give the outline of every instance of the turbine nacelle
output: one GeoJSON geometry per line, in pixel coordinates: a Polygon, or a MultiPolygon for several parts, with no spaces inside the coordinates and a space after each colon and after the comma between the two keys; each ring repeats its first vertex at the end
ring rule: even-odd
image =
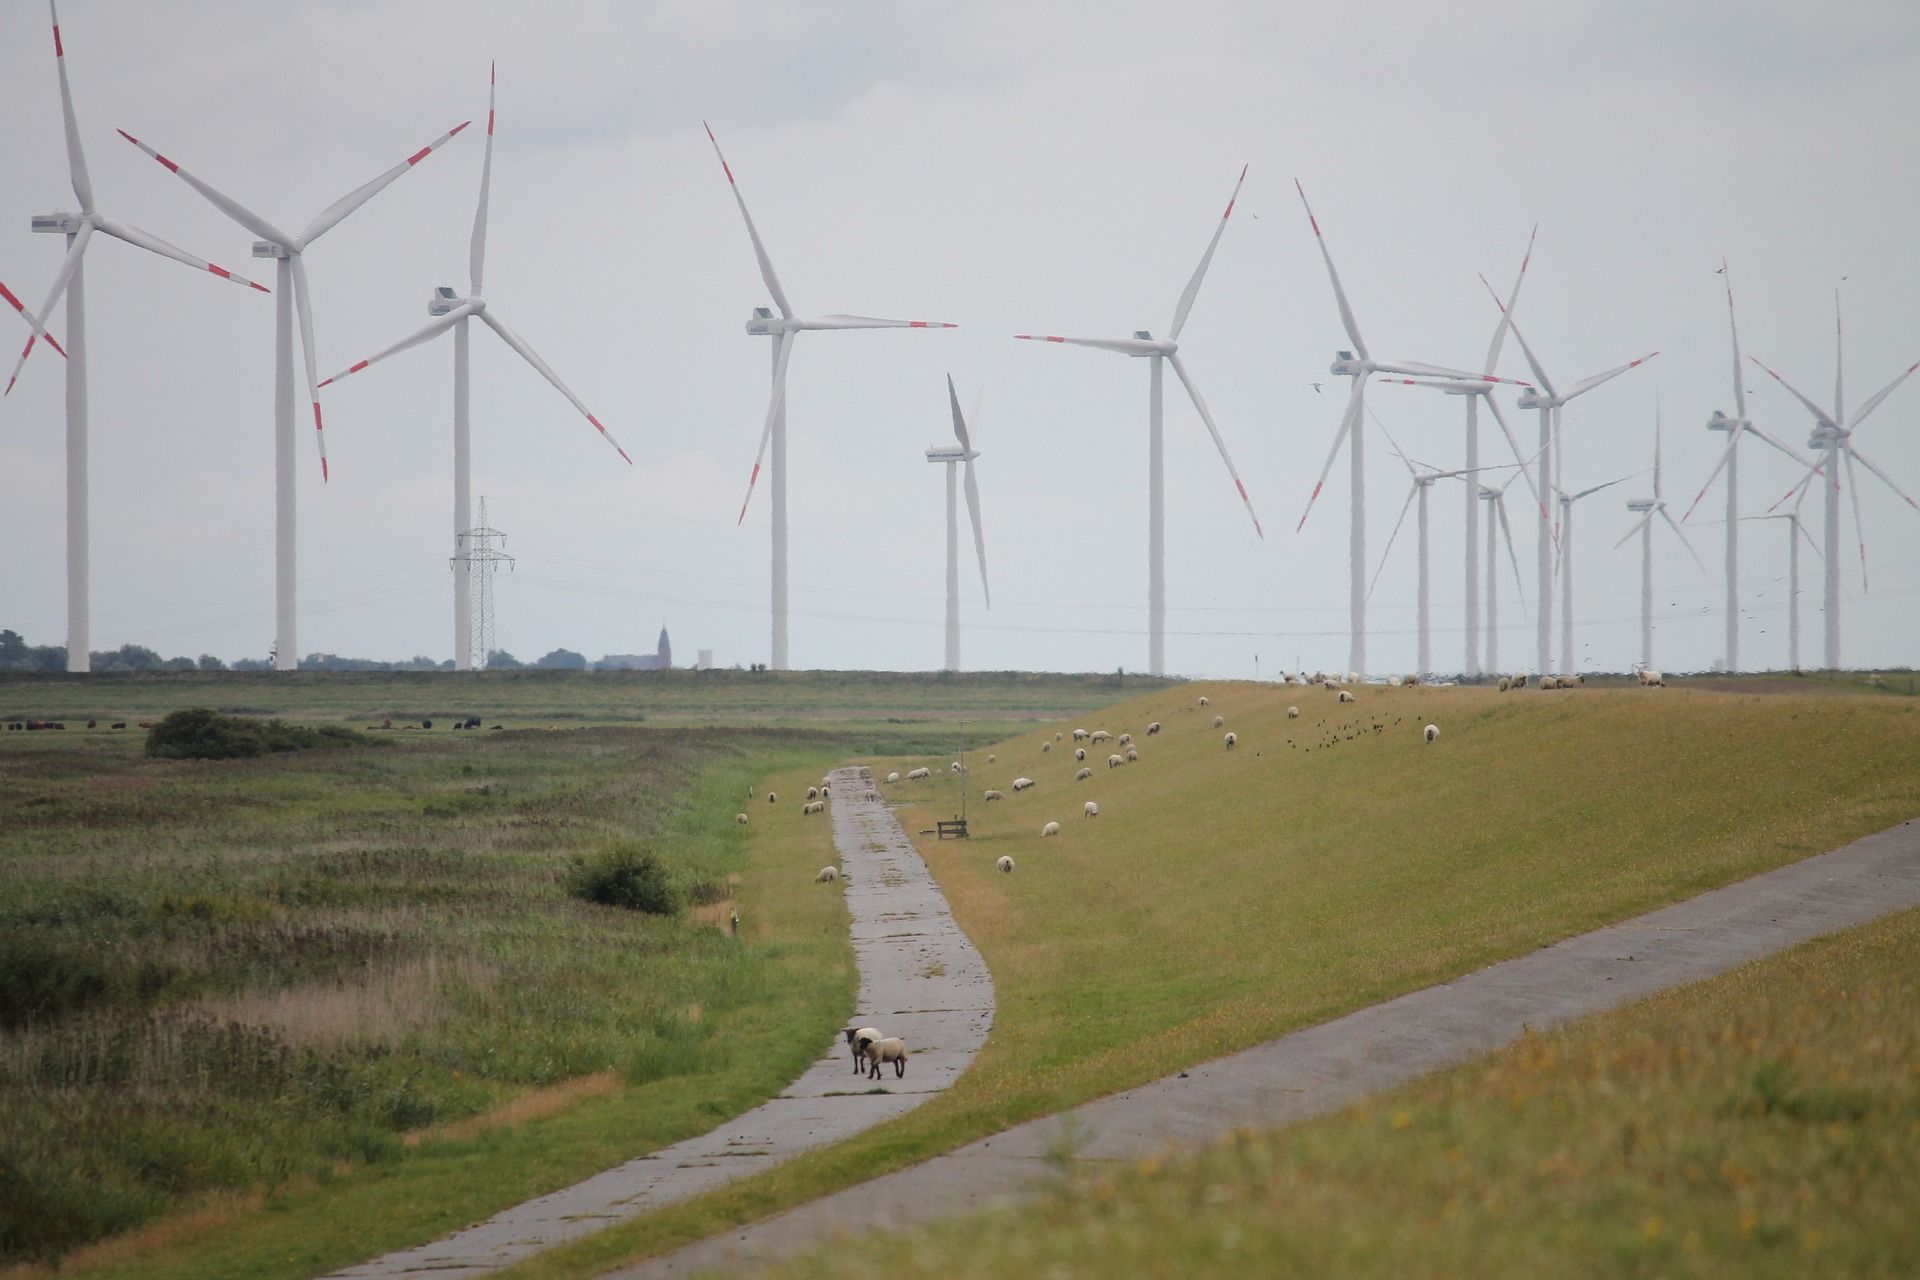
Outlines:
{"type": "Polygon", "coordinates": [[[1628,510],[1633,513],[1645,513],[1653,510],[1657,507],[1665,505],[1654,499],[1636,499],[1628,501],[1626,505],[1628,510]]]}
{"type": "Polygon", "coordinates": [[[1731,432],[1743,429],[1751,425],[1749,421],[1745,419],[1727,415],[1716,408],[1706,426],[1708,430],[1722,432],[1731,432]]]}
{"type": "Polygon", "coordinates": [[[1558,404],[1551,395],[1535,388],[1530,388],[1521,393],[1516,402],[1518,407],[1523,410],[1555,408],[1558,404]]]}
{"type": "Polygon", "coordinates": [[[461,296],[452,286],[437,286],[430,297],[427,309],[430,316],[443,318],[462,306],[471,306],[477,311],[484,308],[485,304],[481,298],[461,296]]]}
{"type": "Polygon", "coordinates": [[[255,240],[252,245],[252,257],[268,259],[283,259],[291,256],[290,252],[287,247],[277,242],[266,240],[255,240]]]}
{"type": "Polygon", "coordinates": [[[1824,423],[1816,423],[1810,433],[1807,448],[1811,450],[1824,451],[1831,448],[1844,446],[1851,434],[1850,430],[1832,427],[1824,423]]]}
{"type": "Polygon", "coordinates": [[[978,451],[965,449],[957,445],[939,445],[929,447],[926,451],[927,460],[931,463],[963,463],[976,459],[979,455],[978,451]]]}
{"type": "Polygon", "coordinates": [[[1337,376],[1364,377],[1370,372],[1364,361],[1357,358],[1351,350],[1342,350],[1337,352],[1335,361],[1329,366],[1329,372],[1337,376]]]}
{"type": "Polygon", "coordinates": [[[783,327],[768,307],[755,307],[752,312],[744,330],[751,336],[773,336],[780,332],[783,327]]]}
{"type": "Polygon", "coordinates": [[[43,215],[34,215],[31,220],[31,230],[36,233],[78,234],[85,219],[83,214],[62,211],[43,215]]]}

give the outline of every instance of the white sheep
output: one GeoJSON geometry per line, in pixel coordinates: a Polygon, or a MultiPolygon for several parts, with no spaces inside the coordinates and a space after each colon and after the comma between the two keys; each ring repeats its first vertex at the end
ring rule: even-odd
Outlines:
{"type": "Polygon", "coordinates": [[[1128,745],[1132,742],[1132,736],[1130,732],[1124,732],[1117,738],[1117,745],[1124,747],[1128,745]]]}
{"type": "Polygon", "coordinates": [[[778,799],[777,793],[770,790],[767,794],[767,801],[770,805],[777,803],[778,799]]]}
{"type": "Polygon", "coordinates": [[[1224,727],[1224,716],[1216,714],[1213,718],[1213,727],[1219,729],[1224,727]]]}
{"type": "Polygon", "coordinates": [[[1548,674],[1541,677],[1539,681],[1539,688],[1544,691],[1550,691],[1558,688],[1558,682],[1555,676],[1548,674]]]}
{"type": "Polygon", "coordinates": [[[1040,833],[1042,837],[1058,836],[1061,832],[1061,827],[1059,821],[1049,821],[1043,825],[1040,833]]]}
{"type": "Polygon", "coordinates": [[[1224,744],[1227,749],[1234,749],[1237,745],[1237,733],[1229,731],[1224,737],[1224,744]]]}
{"type": "Polygon", "coordinates": [[[1161,730],[1162,726],[1160,721],[1155,721],[1148,724],[1146,731],[1149,736],[1157,735],[1161,730]]]}
{"type": "Polygon", "coordinates": [[[1129,745],[1125,753],[1125,758],[1127,763],[1137,762],[1140,758],[1138,751],[1129,745]]]}
{"type": "Polygon", "coordinates": [[[1288,718],[1299,718],[1300,712],[1300,708],[1296,705],[1291,705],[1287,707],[1286,712],[1288,718]]]}
{"type": "Polygon", "coordinates": [[[1014,861],[1010,856],[1002,855],[996,862],[997,869],[1004,874],[1011,873],[1014,869],[1015,865],[1014,861]]]}
{"type": "Polygon", "coordinates": [[[1013,780],[1011,786],[1014,791],[1021,791],[1035,786],[1033,779],[1023,776],[1013,780]]]}
{"type": "Polygon", "coordinates": [[[1346,675],[1345,683],[1353,684],[1360,682],[1360,677],[1359,673],[1350,670],[1346,675]]]}
{"type": "Polygon", "coordinates": [[[929,779],[931,775],[929,767],[919,767],[908,772],[906,776],[908,781],[929,779]]]}
{"type": "Polygon", "coordinates": [[[1503,675],[1498,679],[1497,686],[1498,691],[1502,693],[1509,691],[1511,684],[1509,677],[1503,675]]]}
{"type": "Polygon", "coordinates": [[[1083,728],[1077,728],[1072,731],[1073,738],[1076,742],[1086,740],[1089,736],[1089,731],[1083,728]]]}
{"type": "Polygon", "coordinates": [[[1005,797],[999,789],[987,789],[985,792],[985,801],[992,802],[1001,800],[1005,797]]]}
{"type": "Polygon", "coordinates": [[[951,764],[951,771],[956,774],[964,772],[964,768],[960,761],[953,761],[951,764]]]}
{"type": "Polygon", "coordinates": [[[1643,669],[1638,672],[1639,684],[1644,687],[1664,687],[1662,674],[1657,671],[1643,669]]]}
{"type": "Polygon", "coordinates": [[[897,771],[893,771],[888,773],[884,781],[889,784],[898,783],[901,779],[901,774],[897,771]]]}
{"type": "Polygon", "coordinates": [[[1423,732],[1424,740],[1428,743],[1434,742],[1439,737],[1439,731],[1436,725],[1429,723],[1424,728],[1423,732]]]}
{"type": "Polygon", "coordinates": [[[1084,781],[1092,778],[1092,771],[1090,767],[1082,767],[1075,775],[1075,781],[1084,781]]]}
{"type": "Polygon", "coordinates": [[[997,756],[994,754],[989,754],[987,758],[987,763],[990,765],[997,763],[997,756]]]}
{"type": "Polygon", "coordinates": [[[1105,742],[1111,739],[1113,735],[1104,729],[1095,731],[1090,736],[1090,740],[1095,743],[1105,742]]]}
{"type": "Polygon", "coordinates": [[[1044,754],[1050,752],[1052,744],[1051,740],[1042,743],[1041,750],[1044,754]]]}
{"type": "Polygon", "coordinates": [[[1074,753],[1076,761],[1085,761],[1087,753],[1085,748],[1076,748],[1074,753]]]}
{"type": "Polygon", "coordinates": [[[736,824],[741,825],[747,825],[749,821],[749,816],[745,813],[737,813],[735,820],[736,824]]]}
{"type": "Polygon", "coordinates": [[[1097,802],[1091,801],[1084,802],[1083,809],[1083,816],[1087,818],[1097,817],[1100,811],[1097,802]]]}
{"type": "Polygon", "coordinates": [[[830,785],[823,783],[820,788],[820,794],[822,799],[829,799],[831,794],[830,785]]]}
{"type": "Polygon", "coordinates": [[[803,815],[811,815],[824,812],[825,806],[825,802],[816,800],[803,806],[803,815]]]}
{"type": "Polygon", "coordinates": [[[844,1029],[844,1034],[852,1051],[856,1074],[862,1071],[862,1061],[867,1045],[882,1038],[880,1030],[870,1027],[844,1029]]]}
{"type": "Polygon", "coordinates": [[[839,877],[839,873],[836,867],[830,865],[822,868],[815,878],[815,883],[835,883],[839,877]]]}
{"type": "Polygon", "coordinates": [[[1343,689],[1339,691],[1338,700],[1341,703],[1352,703],[1356,702],[1356,696],[1350,691],[1343,689]]]}
{"type": "Polygon", "coordinates": [[[1110,769],[1121,766],[1125,763],[1124,757],[1118,754],[1112,754],[1107,759],[1107,767],[1110,769]]]}
{"type": "Polygon", "coordinates": [[[1323,688],[1327,691],[1333,691],[1337,686],[1335,681],[1329,678],[1321,682],[1323,688]]]}
{"type": "Polygon", "coordinates": [[[1513,675],[1511,679],[1511,688],[1526,688],[1529,676],[1524,672],[1513,675]]]}
{"type": "Polygon", "coordinates": [[[1054,741],[1059,741],[1063,740],[1064,735],[1059,731],[1055,731],[1053,738],[1054,741]]]}
{"type": "Polygon", "coordinates": [[[1210,701],[1208,697],[1202,694],[1198,699],[1198,705],[1201,707],[1206,707],[1210,705],[1210,701]]]}
{"type": "Polygon", "coordinates": [[[819,790],[817,787],[809,786],[806,795],[806,799],[810,802],[816,800],[819,794],[819,790]]]}
{"type": "Polygon", "coordinates": [[[870,1042],[866,1047],[866,1053],[870,1068],[867,1075],[872,1079],[880,1079],[882,1063],[893,1063],[897,1078],[904,1076],[908,1054],[905,1043],[895,1036],[870,1042]]]}

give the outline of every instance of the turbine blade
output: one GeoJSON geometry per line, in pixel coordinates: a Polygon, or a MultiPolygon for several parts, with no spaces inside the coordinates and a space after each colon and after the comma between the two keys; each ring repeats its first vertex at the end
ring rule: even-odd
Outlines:
{"type": "Polygon", "coordinates": [[[1805,527],[1804,522],[1800,520],[1796,513],[1785,517],[1791,521],[1793,527],[1815,552],[1820,558],[1824,559],[1824,553],[1812,537],[1805,527]]]}
{"type": "Polygon", "coordinates": [[[1726,288],[1733,356],[1733,368],[1736,397],[1736,412],[1738,417],[1744,421],[1747,415],[1744,391],[1744,377],[1731,282],[1730,268],[1724,256],[1721,272],[1726,278],[1726,288]]]}
{"type": "Polygon", "coordinates": [[[1178,301],[1168,335],[1170,340],[1177,340],[1182,330],[1235,205],[1249,166],[1244,166],[1223,214],[1195,271],[1178,301]]]}
{"type": "Polygon", "coordinates": [[[303,245],[308,245],[453,138],[471,124],[471,120],[461,122],[399,163],[330,205],[314,218],[299,236],[303,245]]]}
{"type": "Polygon", "coordinates": [[[84,213],[94,210],[93,192],[81,142],[64,56],[64,51],[57,8],[53,0],[49,0],[66,142],[72,187],[84,213]]]}
{"type": "Polygon", "coordinates": [[[1258,537],[1264,540],[1264,533],[1244,485],[1239,476],[1218,429],[1202,397],[1178,356],[1176,352],[1167,358],[1187,391],[1192,402],[1213,440],[1253,523],[1258,537]]]}
{"type": "Polygon", "coordinates": [[[1296,527],[1296,534],[1303,528],[1320,493],[1343,444],[1359,418],[1364,403],[1363,396],[1364,380],[1356,378],[1337,434],[1302,516],[1296,527]]]}
{"type": "Polygon", "coordinates": [[[973,460],[969,459],[964,465],[964,489],[972,527],[977,559],[980,570],[986,607],[991,609],[991,601],[988,583],[979,495],[975,475],[973,460]]]}
{"type": "Polygon", "coordinates": [[[1841,451],[1846,463],[1848,486],[1861,568],[1863,594],[1869,590],[1867,568],[1864,543],[1864,530],[1861,522],[1857,473],[1854,467],[1852,450],[1848,448],[1841,451]]]}
{"type": "Polygon", "coordinates": [[[181,263],[262,292],[270,292],[266,287],[219,266],[190,254],[169,243],[136,228],[101,217],[94,216],[89,218],[101,232],[181,263]]]}
{"type": "Polygon", "coordinates": [[[766,286],[783,318],[792,319],[793,313],[741,193],[710,126],[703,122],[711,143],[721,163],[744,221],[766,286]]]}
{"type": "Polygon", "coordinates": [[[1902,383],[1920,367],[1920,361],[1916,361],[1890,383],[1872,396],[1855,412],[1850,425],[1855,429],[1902,383]]]}
{"type": "Polygon", "coordinates": [[[497,64],[490,63],[489,109],[480,188],[470,245],[470,294],[477,297],[482,295],[485,251],[488,220],[491,161],[495,124],[495,98],[497,79],[497,64]]]}
{"type": "Polygon", "coordinates": [[[1479,278],[1493,300],[1500,309],[1516,339],[1520,342],[1524,354],[1539,386],[1547,392],[1550,398],[1557,398],[1557,394],[1550,380],[1515,322],[1507,312],[1506,306],[1482,273],[1479,278]]]}
{"type": "Polygon", "coordinates": [[[807,329],[832,330],[900,328],[921,329],[951,329],[959,327],[954,323],[917,320],[906,320],[842,314],[834,314],[802,321],[801,327],[807,329]]]}
{"type": "Polygon", "coordinates": [[[1776,437],[1759,427],[1749,424],[1746,429],[1803,467],[1810,465],[1809,460],[1776,437]]]}
{"type": "Polygon", "coordinates": [[[1531,383],[1500,377],[1490,374],[1479,374],[1418,362],[1376,363],[1373,368],[1381,372],[1406,374],[1474,383],[1499,384],[1532,387],[1531,383]]]}
{"type": "Polygon", "coordinates": [[[1623,537],[1614,544],[1614,549],[1617,549],[1645,528],[1651,521],[1653,514],[1653,509],[1649,509],[1645,514],[1642,519],[1634,523],[1623,537]]]}
{"type": "Polygon", "coordinates": [[[780,344],[776,359],[768,408],[746,495],[736,522],[737,526],[743,522],[754,491],[777,415],[783,404],[786,391],[786,377],[795,334],[794,330],[783,330],[778,339],[780,344]]]}
{"type": "Polygon", "coordinates": [[[1074,338],[1055,335],[1015,334],[1015,339],[1019,340],[1079,346],[1110,351],[1122,354],[1136,356],[1153,354],[1159,349],[1156,343],[1135,338],[1115,339],[1074,338]]]}
{"type": "MultiPolygon", "coordinates": [[[[1538,508],[1542,520],[1547,522],[1551,519],[1545,502],[1529,468],[1539,456],[1540,450],[1536,449],[1534,454],[1522,460],[1516,440],[1496,399],[1489,394],[1486,399],[1494,414],[1496,421],[1516,460],[1521,475],[1538,508]]],[[[1518,336],[1517,326],[1514,331],[1518,336]]]]}
{"type": "MultiPolygon", "coordinates": [[[[93,231],[93,223],[84,219],[56,274],[45,301],[39,311],[38,315],[48,315],[64,293],[90,241],[93,231]]],[[[9,395],[34,345],[31,334],[12,371],[4,394],[9,395]]],[[[27,314],[22,307],[22,314],[27,314]]]]}
{"type": "Polygon", "coordinates": [[[318,387],[323,388],[398,353],[419,345],[450,329],[460,320],[474,314],[475,308],[471,303],[463,303],[445,316],[435,319],[414,333],[396,343],[352,364],[346,369],[319,382],[318,387]]]}
{"type": "Polygon", "coordinates": [[[1577,501],[1614,485],[1625,482],[1633,476],[1624,476],[1589,488],[1569,496],[1568,502],[1577,501]]]}
{"type": "Polygon", "coordinates": [[[1419,487],[1417,481],[1410,489],[1386,545],[1382,552],[1380,561],[1372,578],[1369,583],[1365,599],[1370,601],[1372,594],[1399,532],[1418,492],[1419,487]]]}
{"type": "Polygon", "coordinates": [[[1733,455],[1742,431],[1737,428],[1730,432],[1729,445],[1723,452],[1716,466],[1707,478],[1695,498],[1682,516],[1682,523],[1686,522],[1703,499],[1714,481],[1727,466],[1733,455]]]}
{"type": "Polygon", "coordinates": [[[264,218],[210,185],[140,139],[123,130],[116,130],[120,135],[181,179],[234,221],[257,236],[284,246],[291,242],[291,237],[264,218]]]}
{"type": "Polygon", "coordinates": [[[1330,277],[1344,327],[1353,346],[1362,361],[1370,361],[1370,355],[1360,332],[1321,231],[1305,195],[1303,186],[1296,177],[1296,187],[1306,211],[1330,277]]]}
{"type": "Polygon", "coordinates": [[[1920,510],[1920,505],[1894,482],[1882,469],[1849,443],[1847,451],[1851,459],[1855,459],[1877,477],[1911,507],[1920,510]]]}
{"type": "Polygon", "coordinates": [[[322,411],[318,395],[317,374],[309,286],[302,254],[294,254],[291,261],[296,315],[300,334],[306,378],[310,396],[324,485],[329,477],[329,469],[325,447],[322,411]]]}
{"type": "Polygon", "coordinates": [[[28,324],[32,328],[20,360],[25,360],[36,340],[45,339],[52,348],[65,359],[66,353],[63,348],[34,313],[28,311],[18,297],[0,281],[0,296],[14,308],[28,324]]]}
{"type": "Polygon", "coordinates": [[[1808,466],[1799,480],[1766,510],[1770,514],[1789,499],[1803,493],[1814,477],[1821,474],[1823,470],[1822,465],[1817,462],[1808,466]]]}
{"type": "Polygon", "coordinates": [[[1748,357],[1751,361],[1760,367],[1799,401],[1821,423],[1835,430],[1840,429],[1838,424],[1831,415],[1816,405],[1785,380],[1776,372],[1754,357],[1748,357]]]}
{"type": "Polygon", "coordinates": [[[505,326],[489,308],[478,313],[480,319],[509,345],[573,405],[631,467],[632,459],[602,424],[529,345],[505,326]]]}
{"type": "Polygon", "coordinates": [[[1417,480],[1419,474],[1414,463],[1399,446],[1384,422],[1368,408],[1368,414],[1380,429],[1387,440],[1395,456],[1399,458],[1412,476],[1417,480]]]}
{"type": "Polygon", "coordinates": [[[1496,500],[1494,504],[1516,582],[1516,590],[1523,612],[1526,608],[1524,583],[1521,577],[1510,529],[1504,506],[1504,492],[1501,500],[1496,500]]]}
{"type": "Polygon", "coordinates": [[[957,399],[957,392],[951,374],[947,374],[947,381],[949,390],[951,411],[955,435],[957,440],[963,449],[972,452],[972,447],[966,423],[957,399]]]}
{"type": "Polygon", "coordinates": [[[1583,380],[1573,385],[1563,397],[1559,397],[1564,401],[1569,401],[1630,370],[1654,358],[1660,353],[1656,351],[1625,364],[1583,380]]]}
{"type": "Polygon", "coordinates": [[[1700,570],[1705,573],[1704,564],[1681,529],[1678,523],[1674,521],[1666,507],[1663,503],[1656,509],[1680,539],[1700,570]]]}
{"type": "Polygon", "coordinates": [[[1512,316],[1529,263],[1538,228],[1537,222],[1530,234],[1527,249],[1507,302],[1501,307],[1502,318],[1491,341],[1483,372],[1489,375],[1493,373],[1512,322],[1512,316]]]}

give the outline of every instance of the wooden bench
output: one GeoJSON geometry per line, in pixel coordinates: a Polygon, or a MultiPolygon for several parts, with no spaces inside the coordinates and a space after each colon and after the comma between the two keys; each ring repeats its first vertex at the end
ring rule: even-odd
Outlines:
{"type": "Polygon", "coordinates": [[[968,839],[967,821],[963,818],[948,820],[939,820],[936,825],[939,839],[957,838],[962,839],[968,839]]]}

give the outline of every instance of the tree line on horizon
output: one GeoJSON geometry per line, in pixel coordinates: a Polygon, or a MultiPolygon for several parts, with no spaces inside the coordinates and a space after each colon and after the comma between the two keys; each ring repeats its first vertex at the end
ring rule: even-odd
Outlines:
{"type": "MultiPolygon", "coordinates": [[[[96,673],[191,671],[214,672],[250,672],[274,670],[270,658],[241,658],[230,663],[212,654],[166,657],[148,646],[130,643],[116,649],[91,651],[91,670],[96,673]]],[[[68,649],[63,645],[32,645],[17,631],[0,628],[0,672],[65,672],[68,649]]],[[[359,658],[316,652],[299,659],[299,670],[338,671],[454,671],[455,662],[419,655],[403,660],[359,658]]],[[[588,670],[601,667],[578,652],[557,647],[533,662],[522,662],[508,651],[494,650],[486,667],[493,670],[547,669],[588,670]]]]}

